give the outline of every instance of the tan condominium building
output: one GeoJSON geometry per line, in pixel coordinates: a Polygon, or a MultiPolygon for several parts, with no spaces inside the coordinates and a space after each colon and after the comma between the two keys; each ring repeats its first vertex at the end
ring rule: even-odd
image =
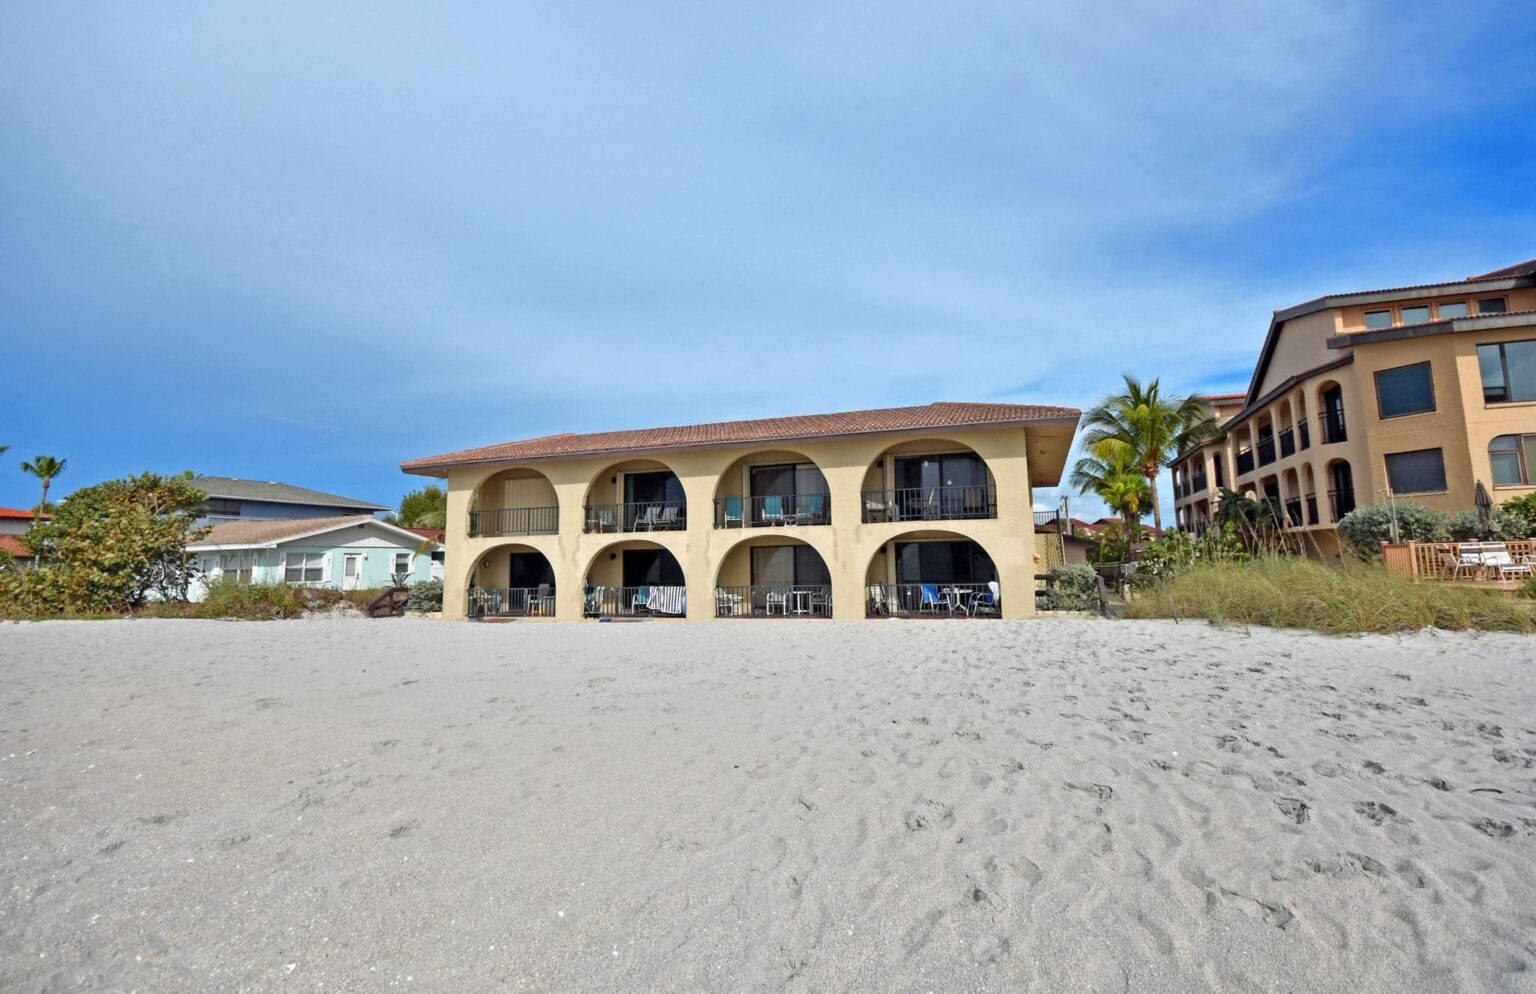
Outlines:
{"type": "Polygon", "coordinates": [[[1034,489],[1058,485],[1080,416],[1076,409],[1013,404],[937,403],[920,406],[587,434],[562,434],[449,453],[405,462],[405,472],[444,478],[448,492],[444,610],[447,617],[511,617],[862,618],[869,616],[1022,617],[1034,612],[1034,489]]]}
{"type": "Polygon", "coordinates": [[[1246,394],[1205,398],[1225,426],[1224,438],[1178,456],[1171,463],[1179,526],[1197,532],[1210,525],[1222,486],[1274,503],[1285,526],[1298,532],[1304,547],[1324,557],[1338,554],[1337,522],[1352,509],[1384,498],[1387,490],[1449,512],[1473,506],[1476,482],[1487,485],[1496,504],[1536,488],[1536,259],[1481,275],[1435,284],[1325,296],[1275,313],[1246,394]]]}

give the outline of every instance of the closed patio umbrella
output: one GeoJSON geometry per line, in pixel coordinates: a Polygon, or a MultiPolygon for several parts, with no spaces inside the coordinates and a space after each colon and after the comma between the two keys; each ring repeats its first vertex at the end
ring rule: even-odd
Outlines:
{"type": "Polygon", "coordinates": [[[1492,527],[1492,516],[1493,502],[1489,493],[1482,481],[1478,480],[1475,486],[1474,502],[1478,512],[1482,533],[1485,539],[1491,537],[1492,527]]]}

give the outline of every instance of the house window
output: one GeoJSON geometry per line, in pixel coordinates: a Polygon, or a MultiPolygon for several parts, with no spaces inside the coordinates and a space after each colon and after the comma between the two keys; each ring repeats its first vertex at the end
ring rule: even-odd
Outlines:
{"type": "Polygon", "coordinates": [[[1496,437],[1490,442],[1489,451],[1493,480],[1495,486],[1509,486],[1532,485],[1533,473],[1536,469],[1536,434],[1515,435],[1509,434],[1496,437]]]}
{"type": "Polygon", "coordinates": [[[1536,340],[1479,345],[1477,349],[1485,404],[1536,401],[1536,340]]]}
{"type": "Polygon", "coordinates": [[[225,582],[248,584],[252,581],[252,571],[254,563],[254,554],[249,552],[243,553],[225,553],[220,555],[220,567],[222,578],[225,582]]]}
{"type": "Polygon", "coordinates": [[[325,554],[320,552],[288,552],[285,557],[285,581],[289,583],[309,583],[323,581],[325,554]]]}
{"type": "Polygon", "coordinates": [[[394,563],[392,572],[395,574],[409,574],[411,571],[411,554],[406,552],[396,552],[393,557],[394,563]]]}
{"type": "Polygon", "coordinates": [[[1437,308],[1438,317],[1442,320],[1469,316],[1469,305],[1464,301],[1440,303],[1437,308]]]}
{"type": "Polygon", "coordinates": [[[1401,308],[1401,323],[1405,325],[1424,323],[1430,321],[1430,307],[1426,305],[1415,305],[1401,308]]]}
{"type": "Polygon", "coordinates": [[[212,515],[236,517],[241,515],[241,504],[239,500],[220,498],[209,498],[205,505],[205,514],[212,515]]]}
{"type": "Polygon", "coordinates": [[[1375,329],[1392,327],[1392,312],[1388,310],[1366,311],[1364,317],[1366,329],[1375,329]]]}
{"type": "Polygon", "coordinates": [[[1440,447],[1386,455],[1386,465],[1389,486],[1398,494],[1441,492],[1447,490],[1443,456],[1443,452],[1440,447]]]}
{"type": "Polygon", "coordinates": [[[1480,315],[1507,313],[1507,299],[1502,297],[1496,298],[1485,298],[1477,301],[1477,310],[1480,315]]]}
{"type": "Polygon", "coordinates": [[[1375,377],[1380,417],[1384,419],[1412,414],[1435,411],[1435,403],[1430,362],[1425,362],[1389,369],[1376,371],[1375,377]]]}

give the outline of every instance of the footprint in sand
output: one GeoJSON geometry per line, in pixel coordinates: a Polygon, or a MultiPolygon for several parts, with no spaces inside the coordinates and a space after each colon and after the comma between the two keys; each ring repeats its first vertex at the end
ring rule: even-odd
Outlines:
{"type": "Polygon", "coordinates": [[[1489,818],[1482,818],[1471,822],[1472,827],[1481,833],[1492,838],[1506,838],[1512,836],[1515,831],[1514,827],[1508,823],[1489,818]]]}
{"type": "Polygon", "coordinates": [[[1354,804],[1354,811],[1378,826],[1390,821],[1398,824],[1407,821],[1390,806],[1384,803],[1367,801],[1361,801],[1354,804]]]}
{"type": "Polygon", "coordinates": [[[1299,825],[1309,821],[1309,807],[1304,801],[1294,798],[1280,798],[1275,801],[1283,815],[1299,825]]]}

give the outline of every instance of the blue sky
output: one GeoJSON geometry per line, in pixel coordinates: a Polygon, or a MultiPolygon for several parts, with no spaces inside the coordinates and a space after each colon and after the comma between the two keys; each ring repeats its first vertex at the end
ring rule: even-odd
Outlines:
{"type": "Polygon", "coordinates": [[[1112,8],[1019,4],[268,4],[0,5],[0,321],[8,377],[0,424],[0,504],[29,507],[37,491],[16,465],[37,452],[69,458],[55,493],[144,468],[275,479],[389,503],[420,481],[397,472],[403,458],[532,435],[953,400],[1014,400],[1087,406],[1132,370],[1182,392],[1244,387],[1271,310],[1325,293],[1461,276],[1536,256],[1536,24],[1526,3],[1185,3],[1112,8]]]}

